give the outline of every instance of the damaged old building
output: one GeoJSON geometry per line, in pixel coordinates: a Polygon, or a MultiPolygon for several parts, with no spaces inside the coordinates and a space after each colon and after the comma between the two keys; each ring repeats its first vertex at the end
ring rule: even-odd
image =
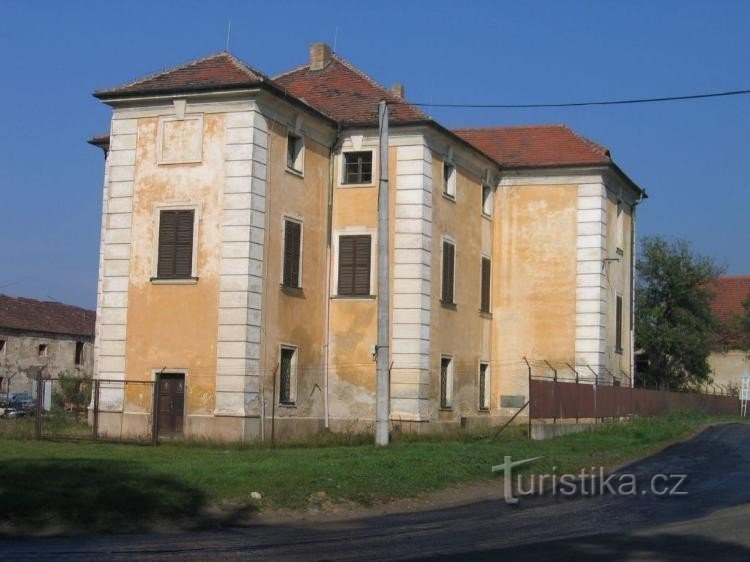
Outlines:
{"type": "Polygon", "coordinates": [[[408,431],[429,431],[459,425],[499,424],[517,413],[528,397],[527,360],[577,366],[606,379],[628,382],[632,373],[632,285],[635,208],[646,194],[615,163],[607,149],[562,125],[449,129],[406,101],[403,87],[385,88],[322,44],[314,44],[304,65],[271,78],[224,51],[94,95],[113,109],[109,133],[90,140],[106,152],[96,332],[95,377],[105,381],[161,381],[156,401],[140,386],[102,385],[100,430],[135,436],[149,432],[154,405],[160,411],[160,432],[217,439],[254,440],[265,434],[272,415],[278,437],[372,428],[375,414],[375,361],[378,293],[390,293],[390,413],[392,425],[408,431]],[[390,282],[384,289],[377,284],[378,102],[389,104],[390,282]]]}

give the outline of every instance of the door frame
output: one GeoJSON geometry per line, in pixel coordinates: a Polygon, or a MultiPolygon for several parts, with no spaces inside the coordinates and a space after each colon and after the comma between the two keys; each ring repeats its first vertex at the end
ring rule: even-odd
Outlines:
{"type": "MultiPolygon", "coordinates": [[[[157,383],[157,375],[167,374],[174,375],[183,375],[184,379],[183,406],[183,429],[182,433],[184,436],[184,431],[187,414],[187,394],[189,375],[189,370],[186,368],[175,368],[164,367],[151,370],[151,377],[153,392],[155,397],[152,415],[156,421],[158,418],[158,412],[159,400],[158,402],[159,391],[157,383]]],[[[162,437],[159,433],[159,425],[157,421],[152,425],[157,431],[155,437],[156,441],[162,437]]]]}

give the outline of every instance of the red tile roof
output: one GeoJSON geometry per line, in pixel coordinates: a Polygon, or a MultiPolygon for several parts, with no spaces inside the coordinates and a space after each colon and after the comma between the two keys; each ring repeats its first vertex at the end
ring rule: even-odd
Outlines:
{"type": "Polygon", "coordinates": [[[0,328],[4,328],[34,332],[87,336],[94,337],[95,318],[97,314],[93,311],[61,303],[0,295],[0,328]]]}
{"type": "Polygon", "coordinates": [[[456,134],[497,161],[500,165],[511,168],[542,167],[580,165],[607,165],[612,163],[608,149],[579,135],[564,125],[535,125],[531,126],[519,126],[452,129],[456,134]]]}
{"type": "Polygon", "coordinates": [[[712,312],[723,322],[731,322],[734,317],[744,315],[745,311],[743,304],[748,299],[750,299],[750,276],[726,276],[715,279],[708,285],[714,295],[711,305],[712,312]]]}
{"type": "Polygon", "coordinates": [[[430,118],[416,107],[409,104],[337,55],[332,55],[330,63],[321,70],[310,70],[310,66],[306,65],[274,77],[274,83],[296,97],[335,120],[345,125],[369,125],[378,123],[378,103],[382,100],[390,101],[389,114],[391,123],[420,121],[430,118]]]}
{"type": "Polygon", "coordinates": [[[220,52],[194,61],[159,72],[138,80],[109,89],[99,90],[93,94],[100,99],[124,96],[192,91],[201,91],[254,86],[267,81],[267,77],[227,52],[220,52]]]}

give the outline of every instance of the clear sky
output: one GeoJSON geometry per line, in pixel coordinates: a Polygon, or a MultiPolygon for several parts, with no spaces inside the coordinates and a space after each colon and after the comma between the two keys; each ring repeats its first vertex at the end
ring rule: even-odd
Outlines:
{"type": "MultiPolygon", "coordinates": [[[[467,1],[277,2],[58,2],[0,0],[0,49],[3,74],[0,93],[0,292],[95,307],[103,158],[99,150],[85,143],[90,136],[108,131],[109,110],[90,96],[91,92],[224,49],[227,23],[231,18],[230,52],[270,75],[305,63],[310,42],[336,40],[336,51],[386,85],[402,81],[411,101],[462,103],[532,103],[662,96],[750,88],[750,1],[707,1],[471,2],[467,1]]],[[[651,195],[639,212],[639,233],[683,237],[727,267],[729,274],[750,274],[750,192],[748,168],[750,145],[750,95],[710,100],[599,108],[514,110],[486,109],[432,109],[431,115],[447,126],[541,123],[567,123],[582,134],[609,147],[620,166],[651,195]]]]}

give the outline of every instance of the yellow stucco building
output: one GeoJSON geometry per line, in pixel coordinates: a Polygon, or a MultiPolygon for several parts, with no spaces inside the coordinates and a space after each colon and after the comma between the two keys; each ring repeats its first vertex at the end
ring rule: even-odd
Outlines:
{"type": "Polygon", "coordinates": [[[374,421],[377,287],[378,101],[389,102],[391,368],[390,407],[393,426],[420,432],[456,425],[499,423],[516,413],[528,397],[527,361],[571,368],[627,383],[632,373],[632,281],[635,207],[645,195],[612,160],[607,150],[560,125],[449,130],[404,100],[403,86],[386,89],[320,44],[314,44],[307,64],[271,79],[227,53],[219,53],[94,95],[113,109],[110,133],[92,140],[106,152],[94,373],[102,382],[100,430],[134,436],[147,433],[156,404],[160,433],[233,440],[267,439],[272,425],[276,436],[302,435],[328,428],[341,431],[372,428],[374,421]],[[152,396],[149,383],[160,377],[159,396],[152,396]]]}

